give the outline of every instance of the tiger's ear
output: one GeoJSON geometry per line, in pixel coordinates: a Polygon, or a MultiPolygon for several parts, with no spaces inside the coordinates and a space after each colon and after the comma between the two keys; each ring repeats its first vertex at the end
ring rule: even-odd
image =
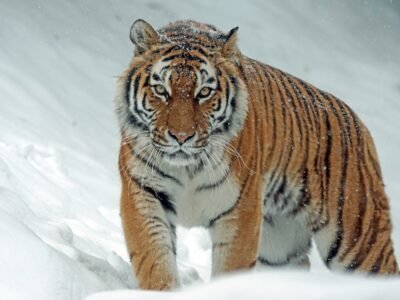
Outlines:
{"type": "Polygon", "coordinates": [[[136,46],[135,51],[135,55],[139,55],[150,49],[151,46],[157,42],[158,38],[158,34],[151,25],[142,19],[138,19],[132,24],[130,31],[130,38],[133,43],[136,46]]]}
{"type": "Polygon", "coordinates": [[[234,56],[237,52],[237,38],[238,40],[237,34],[239,27],[234,27],[236,28],[231,29],[227,35],[226,35],[224,44],[222,48],[222,55],[227,58],[230,58],[234,56]]]}

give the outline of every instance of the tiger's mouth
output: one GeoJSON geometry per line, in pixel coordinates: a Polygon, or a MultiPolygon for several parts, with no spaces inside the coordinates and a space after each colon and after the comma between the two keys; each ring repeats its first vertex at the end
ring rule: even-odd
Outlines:
{"type": "Polygon", "coordinates": [[[156,141],[152,142],[154,148],[160,151],[161,157],[164,160],[168,163],[175,166],[186,166],[192,164],[198,163],[200,159],[201,154],[206,150],[206,146],[197,146],[175,145],[163,145],[156,141]]]}
{"type": "Polygon", "coordinates": [[[164,152],[161,156],[165,161],[171,165],[176,166],[186,166],[194,164],[197,164],[200,160],[200,153],[187,154],[187,153],[181,150],[179,150],[173,153],[168,153],[164,152]]]}

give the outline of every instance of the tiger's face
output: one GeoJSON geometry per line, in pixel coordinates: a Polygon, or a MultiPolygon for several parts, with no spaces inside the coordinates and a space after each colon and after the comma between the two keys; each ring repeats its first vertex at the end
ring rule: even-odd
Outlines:
{"type": "Polygon", "coordinates": [[[184,59],[174,64],[166,57],[158,61],[151,70],[149,84],[147,88],[148,102],[147,111],[149,115],[154,115],[149,120],[148,126],[150,131],[150,137],[155,148],[159,150],[167,161],[173,164],[182,164],[198,158],[199,154],[205,151],[210,142],[210,137],[218,127],[228,119],[232,108],[218,84],[216,69],[206,60],[196,65],[184,59]]]}
{"type": "MultiPolygon", "coordinates": [[[[222,49],[208,49],[197,45],[172,42],[157,44],[160,38],[154,30],[155,35],[151,48],[140,49],[142,44],[137,41],[138,37],[134,35],[133,39],[137,47],[137,52],[129,69],[126,87],[125,106],[117,108],[124,118],[122,123],[126,136],[135,140],[134,151],[146,159],[159,159],[171,165],[180,166],[186,166],[196,164],[214,163],[224,153],[226,145],[240,131],[246,115],[247,103],[246,90],[233,63],[229,60],[223,57],[222,49]]],[[[142,30],[139,34],[142,38],[145,34],[142,30]]],[[[146,23],[140,26],[151,26],[146,23]]]]}

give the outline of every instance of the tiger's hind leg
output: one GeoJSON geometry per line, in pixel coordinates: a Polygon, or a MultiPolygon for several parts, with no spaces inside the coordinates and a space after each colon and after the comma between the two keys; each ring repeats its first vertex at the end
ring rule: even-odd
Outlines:
{"type": "Polygon", "coordinates": [[[383,198],[374,201],[367,199],[363,215],[343,212],[342,220],[338,221],[336,217],[332,217],[326,226],[314,234],[314,238],[319,252],[328,268],[335,270],[376,274],[395,274],[399,273],[398,267],[394,253],[393,244],[391,238],[391,226],[389,210],[387,205],[381,205],[387,201],[383,190],[380,194],[376,192],[375,196],[383,198]]]}
{"type": "Polygon", "coordinates": [[[309,260],[308,255],[311,245],[311,232],[306,225],[302,218],[293,218],[282,215],[278,215],[270,216],[268,215],[264,217],[261,242],[257,267],[265,267],[269,268],[274,267],[303,268],[309,269],[309,260]]]}

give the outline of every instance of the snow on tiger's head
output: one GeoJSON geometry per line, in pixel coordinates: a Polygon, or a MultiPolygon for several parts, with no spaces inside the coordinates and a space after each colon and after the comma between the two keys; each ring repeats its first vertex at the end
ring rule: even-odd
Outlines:
{"type": "Polygon", "coordinates": [[[220,32],[213,26],[192,21],[179,21],[166,26],[157,31],[149,24],[142,20],[136,20],[131,28],[130,37],[135,46],[134,56],[129,67],[119,79],[117,98],[117,110],[123,138],[135,140],[135,151],[156,151],[164,160],[173,165],[187,165],[211,159],[211,153],[223,153],[227,143],[239,133],[246,117],[247,107],[247,90],[241,78],[237,62],[240,55],[236,45],[238,27],[225,34],[220,32]]]}

